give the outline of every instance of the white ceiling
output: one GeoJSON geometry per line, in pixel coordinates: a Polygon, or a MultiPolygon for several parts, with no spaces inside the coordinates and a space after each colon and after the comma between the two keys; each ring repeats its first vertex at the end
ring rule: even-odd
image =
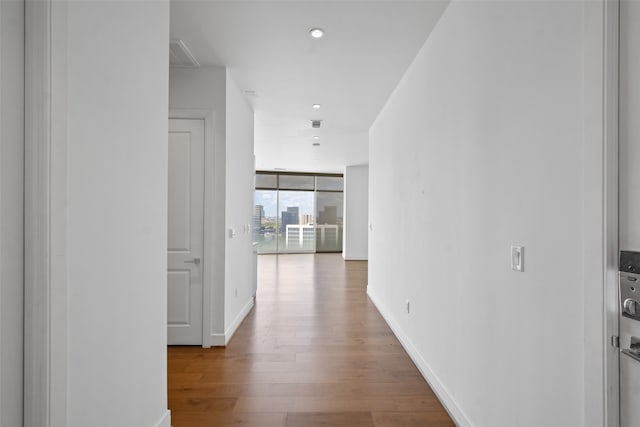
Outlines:
{"type": "Polygon", "coordinates": [[[329,1],[316,0],[260,1],[173,0],[171,7],[171,39],[182,39],[202,66],[226,66],[242,90],[255,92],[255,96],[248,96],[255,110],[255,148],[257,168],[265,170],[284,168],[288,170],[325,172],[340,171],[347,165],[368,163],[368,130],[391,93],[424,42],[446,6],[446,1],[406,0],[384,1],[373,0],[329,1]],[[321,39],[312,39],[308,31],[315,27],[323,28],[326,35],[321,39]],[[321,129],[311,129],[311,119],[323,120],[321,129]],[[312,147],[313,135],[319,136],[320,147],[312,147]],[[323,105],[318,111],[311,108],[314,102],[323,105]]]}

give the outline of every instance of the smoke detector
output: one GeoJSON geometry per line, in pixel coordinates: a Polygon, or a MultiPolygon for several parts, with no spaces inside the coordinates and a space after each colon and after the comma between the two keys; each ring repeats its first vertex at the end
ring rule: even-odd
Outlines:
{"type": "Polygon", "coordinates": [[[321,120],[312,120],[311,122],[312,128],[320,128],[321,126],[321,120]]]}
{"type": "Polygon", "coordinates": [[[170,40],[170,67],[189,68],[197,68],[201,66],[182,40],[170,40]]]}

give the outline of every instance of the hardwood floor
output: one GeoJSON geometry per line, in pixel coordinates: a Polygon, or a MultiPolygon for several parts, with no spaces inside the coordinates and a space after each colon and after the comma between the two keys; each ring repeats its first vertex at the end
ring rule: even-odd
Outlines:
{"type": "Polygon", "coordinates": [[[258,268],[259,285],[256,305],[226,348],[170,347],[168,361],[169,404],[173,427],[237,426],[274,427],[305,427],[328,426],[361,427],[450,427],[455,425],[366,295],[367,263],[359,261],[344,262],[339,254],[298,255],[263,255],[259,257],[258,268]]]}

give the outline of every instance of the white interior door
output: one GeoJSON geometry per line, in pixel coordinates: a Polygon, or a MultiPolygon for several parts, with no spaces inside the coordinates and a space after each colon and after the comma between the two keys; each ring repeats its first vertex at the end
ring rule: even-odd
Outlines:
{"type": "Polygon", "coordinates": [[[173,119],[169,120],[168,196],[168,345],[202,345],[203,321],[203,278],[204,168],[204,120],[173,119]]]}

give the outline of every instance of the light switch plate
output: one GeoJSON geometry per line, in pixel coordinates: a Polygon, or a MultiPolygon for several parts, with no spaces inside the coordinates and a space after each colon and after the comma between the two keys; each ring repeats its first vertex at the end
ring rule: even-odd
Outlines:
{"type": "Polygon", "coordinates": [[[522,272],[524,271],[524,246],[511,246],[510,257],[511,269],[515,271],[522,272]]]}

